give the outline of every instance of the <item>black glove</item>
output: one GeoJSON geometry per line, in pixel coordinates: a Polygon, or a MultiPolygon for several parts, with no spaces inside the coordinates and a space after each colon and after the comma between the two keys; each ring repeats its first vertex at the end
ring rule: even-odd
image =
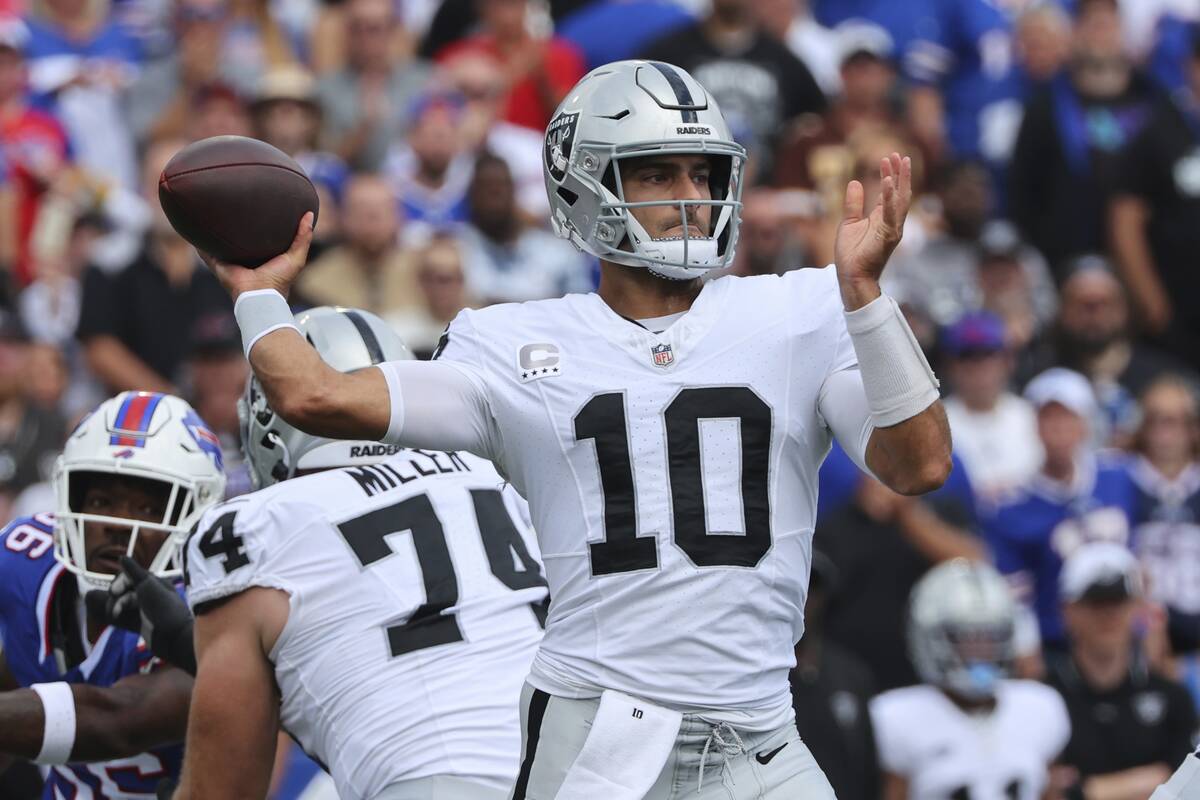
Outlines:
{"type": "Polygon", "coordinates": [[[87,593],[86,602],[89,614],[117,627],[139,634],[144,638],[154,655],[192,675],[197,672],[193,640],[194,620],[185,602],[169,582],[150,573],[138,563],[126,556],[121,557],[122,572],[113,580],[108,590],[95,590],[87,593]]]}
{"type": "Polygon", "coordinates": [[[173,779],[169,778],[164,778],[156,785],[156,794],[157,800],[171,800],[178,786],[177,782],[173,779]]]}

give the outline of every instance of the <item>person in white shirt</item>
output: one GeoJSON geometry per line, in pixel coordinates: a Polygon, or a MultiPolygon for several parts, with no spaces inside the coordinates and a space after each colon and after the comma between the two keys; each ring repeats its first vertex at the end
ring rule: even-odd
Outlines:
{"type": "Polygon", "coordinates": [[[1043,454],[1037,431],[1036,414],[1030,402],[1008,389],[1013,369],[1013,359],[1006,345],[1004,325],[1000,318],[988,312],[971,312],[944,329],[940,346],[946,358],[947,375],[953,393],[944,403],[953,432],[955,451],[968,469],[976,494],[984,501],[994,500],[1028,480],[1039,469],[1043,454]]]}
{"type": "Polygon", "coordinates": [[[599,292],[462,312],[450,325],[432,362],[396,362],[347,374],[329,368],[291,327],[282,295],[303,265],[311,220],[306,214],[290,251],[255,269],[208,261],[233,295],[247,353],[272,407],[296,426],[323,435],[473,452],[488,459],[529,500],[554,602],[523,694],[524,756],[512,797],[696,798],[831,798],[832,789],[795,730],[788,679],[803,621],[819,467],[835,434],[853,459],[895,491],[917,495],[942,485],[950,471],[950,436],[933,375],[895,301],[879,292],[879,276],[899,238],[911,199],[911,162],[894,153],[880,162],[880,203],[868,214],[862,183],[849,183],[833,266],[766,276],[703,279],[734,260],[744,155],[708,92],[685,71],[668,64],[641,60],[611,63],[589,73],[568,95],[548,126],[543,159],[555,233],[602,261],[599,292]]]}

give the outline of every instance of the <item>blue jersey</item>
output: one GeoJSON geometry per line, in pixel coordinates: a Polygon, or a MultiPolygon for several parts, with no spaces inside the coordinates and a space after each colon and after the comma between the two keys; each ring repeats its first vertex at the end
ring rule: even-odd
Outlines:
{"type": "Polygon", "coordinates": [[[1006,163],[1010,158],[1022,117],[1025,81],[1014,67],[1012,49],[1012,21],[989,0],[924,0],[936,8],[936,12],[904,51],[904,71],[911,81],[937,87],[944,97],[946,142],[956,157],[981,158],[995,165],[1006,163]]]}
{"type": "Polygon", "coordinates": [[[1137,501],[1134,486],[1125,467],[1116,461],[1088,459],[1079,464],[1074,485],[1068,488],[1050,481],[1039,474],[1027,485],[999,504],[985,520],[984,531],[998,569],[1009,577],[1036,612],[1043,641],[1053,645],[1062,644],[1064,636],[1057,582],[1064,559],[1082,544],[1093,541],[1106,541],[1129,546],[1137,501]]]}
{"type": "MultiPolygon", "coordinates": [[[[15,520],[0,532],[0,642],[10,672],[21,686],[60,681],[106,687],[125,677],[153,670],[157,663],[138,635],[111,627],[104,629],[83,662],[68,668],[57,645],[58,632],[53,620],[61,614],[61,602],[79,603],[75,576],[53,557],[53,515],[43,514],[15,520]]],[[[156,784],[165,777],[177,778],[182,758],[182,746],[174,746],[108,762],[50,767],[46,780],[45,799],[72,798],[79,800],[154,798],[156,784]]]]}

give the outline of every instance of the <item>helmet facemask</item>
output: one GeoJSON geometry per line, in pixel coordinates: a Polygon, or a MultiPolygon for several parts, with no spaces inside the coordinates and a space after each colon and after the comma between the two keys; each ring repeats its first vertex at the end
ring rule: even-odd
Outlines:
{"type": "Polygon", "coordinates": [[[1014,652],[1014,625],[1009,623],[958,625],[947,623],[925,633],[925,652],[918,664],[923,678],[967,700],[982,701],[994,697],[998,682],[1010,674],[1014,652]]]}
{"type": "Polygon", "coordinates": [[[112,544],[114,550],[121,546],[121,541],[108,541],[108,533],[102,534],[104,541],[94,543],[89,553],[88,526],[117,527],[128,531],[121,554],[137,560],[138,545],[144,545],[146,534],[156,532],[165,535],[162,543],[146,567],[151,573],[167,579],[181,577],[181,550],[190,532],[210,503],[200,501],[198,488],[194,481],[183,475],[143,474],[144,470],[116,469],[102,464],[64,465],[60,462],[54,477],[59,509],[55,516],[55,553],[58,560],[80,579],[85,588],[106,588],[116,574],[97,570],[88,557],[112,544]],[[90,483],[109,475],[115,481],[136,482],[165,496],[162,513],[152,520],[142,520],[88,512],[83,505],[90,483]]]}
{"type": "Polygon", "coordinates": [[[665,279],[691,280],[712,269],[731,266],[735,250],[740,216],[741,174],[745,159],[745,152],[737,144],[706,140],[641,142],[620,146],[581,142],[576,145],[577,156],[567,173],[564,185],[577,181],[588,184],[587,196],[598,196],[600,201],[591,230],[577,232],[588,245],[585,249],[603,260],[635,267],[644,267],[665,279]],[[627,199],[621,175],[621,164],[633,159],[701,154],[708,158],[710,199],[633,201],[627,199]],[[654,239],[632,212],[635,208],[674,207],[680,215],[680,236],[654,239]],[[709,230],[700,238],[689,231],[688,212],[702,207],[710,207],[709,230]]]}

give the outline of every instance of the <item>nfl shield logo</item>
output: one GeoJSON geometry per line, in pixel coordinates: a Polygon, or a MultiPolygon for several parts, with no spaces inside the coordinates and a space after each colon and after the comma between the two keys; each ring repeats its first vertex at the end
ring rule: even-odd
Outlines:
{"type": "Polygon", "coordinates": [[[658,344],[651,348],[652,358],[654,364],[659,367],[668,367],[673,363],[674,359],[672,348],[670,344],[658,344]]]}

